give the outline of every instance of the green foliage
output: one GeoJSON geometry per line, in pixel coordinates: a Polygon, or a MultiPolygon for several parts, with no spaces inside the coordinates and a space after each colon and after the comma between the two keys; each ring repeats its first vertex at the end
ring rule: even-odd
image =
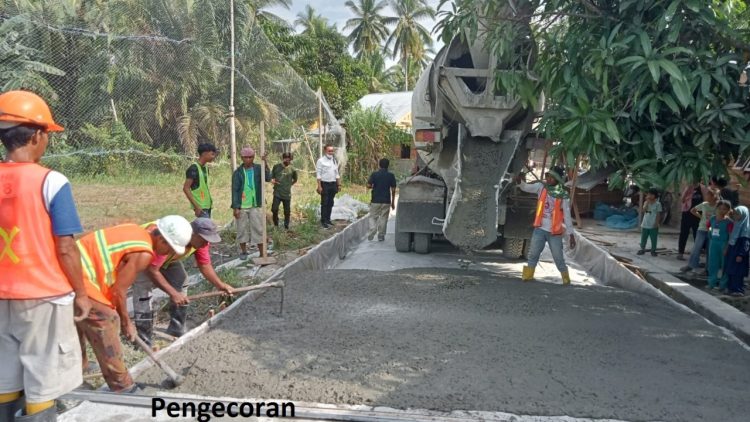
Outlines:
{"type": "Polygon", "coordinates": [[[188,165],[186,159],[180,155],[158,151],[133,139],[131,134],[121,122],[115,122],[101,126],[86,125],[72,137],[62,136],[58,139],[53,139],[43,160],[45,165],[66,174],[81,176],[121,176],[140,172],[173,173],[188,165]],[[81,152],[81,145],[96,145],[98,149],[81,152]]]}
{"type": "Polygon", "coordinates": [[[411,135],[396,127],[389,120],[380,107],[373,109],[364,109],[356,108],[347,114],[346,119],[347,130],[350,140],[350,144],[348,148],[348,161],[346,178],[353,183],[365,184],[371,172],[377,169],[379,159],[384,158],[393,159],[396,148],[402,144],[411,144],[411,135]]]}
{"type": "Polygon", "coordinates": [[[750,145],[750,102],[748,89],[737,84],[750,44],[735,28],[738,23],[736,16],[744,11],[744,1],[716,2],[715,7],[705,7],[705,0],[625,0],[601,1],[553,0],[480,2],[476,0],[457,0],[452,10],[445,12],[440,25],[444,40],[459,34],[474,39],[484,27],[488,28],[486,43],[500,59],[496,90],[519,96],[526,105],[533,105],[543,90],[547,98],[542,126],[548,135],[561,141],[560,147],[571,159],[580,154],[588,155],[594,168],[613,163],[623,169],[615,180],[621,182],[631,174],[639,184],[665,187],[726,172],[726,163],[750,145]],[[533,36],[540,48],[530,42],[533,36]]]}

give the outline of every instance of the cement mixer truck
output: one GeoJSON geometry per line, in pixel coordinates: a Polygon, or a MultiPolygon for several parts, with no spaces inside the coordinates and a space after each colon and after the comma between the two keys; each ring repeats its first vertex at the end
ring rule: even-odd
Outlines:
{"type": "Polygon", "coordinates": [[[528,159],[530,146],[527,140],[536,111],[522,107],[520,100],[496,90],[495,73],[505,67],[484,46],[484,37],[480,34],[471,46],[461,37],[456,37],[437,54],[434,60],[423,73],[414,88],[412,100],[413,145],[417,151],[417,173],[400,183],[396,223],[395,246],[398,252],[430,253],[433,239],[443,237],[463,250],[478,250],[499,242],[505,256],[515,259],[525,255],[531,235],[536,198],[519,191],[512,182],[515,175],[522,171],[528,159]]]}

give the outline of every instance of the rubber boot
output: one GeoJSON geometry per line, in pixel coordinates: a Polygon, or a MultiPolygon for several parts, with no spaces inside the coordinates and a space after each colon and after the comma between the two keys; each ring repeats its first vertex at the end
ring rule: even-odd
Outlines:
{"type": "Polygon", "coordinates": [[[186,322],[188,306],[176,306],[173,302],[170,305],[170,322],[168,327],[166,331],[169,335],[176,337],[181,337],[185,333],[186,329],[186,322]]]}
{"type": "Polygon", "coordinates": [[[21,410],[17,410],[15,417],[15,422],[56,422],[57,418],[57,411],[56,406],[51,406],[53,407],[48,408],[41,412],[31,415],[22,415],[23,411],[21,410]]]}
{"type": "Polygon", "coordinates": [[[22,409],[24,404],[23,396],[11,402],[8,402],[0,404],[0,422],[14,422],[16,413],[22,409]]]}
{"type": "Polygon", "coordinates": [[[535,269],[534,267],[524,266],[522,272],[522,281],[526,282],[531,281],[533,280],[534,276],[535,269]]]}
{"type": "Polygon", "coordinates": [[[153,333],[153,312],[145,312],[143,313],[138,313],[134,315],[134,321],[137,331],[139,337],[151,348],[152,343],[153,333]]]}
{"type": "Polygon", "coordinates": [[[569,285],[571,282],[569,271],[564,271],[566,272],[561,272],[562,280],[562,284],[565,285],[569,285]]]}

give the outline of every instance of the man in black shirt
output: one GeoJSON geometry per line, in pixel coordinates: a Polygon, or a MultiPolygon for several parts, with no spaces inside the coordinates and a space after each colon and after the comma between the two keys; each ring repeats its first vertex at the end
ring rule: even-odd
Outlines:
{"type": "Polygon", "coordinates": [[[186,172],[186,179],[183,187],[183,191],[190,202],[196,217],[211,218],[212,201],[208,181],[208,173],[206,164],[215,160],[217,153],[217,149],[213,144],[207,143],[203,143],[198,146],[199,159],[188,168],[186,172]]]}
{"type": "Polygon", "coordinates": [[[385,241],[386,227],[390,209],[395,209],[395,195],[397,183],[394,175],[388,171],[389,163],[388,159],[383,158],[379,162],[379,170],[371,174],[368,180],[367,187],[372,190],[370,209],[370,229],[368,235],[368,240],[373,240],[375,235],[378,234],[378,241],[385,241]]]}

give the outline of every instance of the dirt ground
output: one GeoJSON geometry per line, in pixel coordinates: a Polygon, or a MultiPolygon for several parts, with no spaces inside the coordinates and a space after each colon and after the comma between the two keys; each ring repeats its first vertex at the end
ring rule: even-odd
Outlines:
{"type": "MultiPolygon", "coordinates": [[[[669,421],[742,421],[750,411],[750,403],[736,395],[746,390],[750,372],[750,352],[731,337],[699,317],[662,300],[611,288],[596,286],[565,287],[542,283],[520,283],[517,279],[476,271],[420,269],[385,272],[331,270],[311,273],[287,281],[284,316],[278,316],[279,294],[271,291],[256,302],[248,302],[218,326],[165,359],[187,377],[177,392],[216,396],[278,398],[337,404],[362,404],[400,408],[504,411],[519,414],[669,421]]],[[[151,388],[159,388],[164,376],[153,367],[138,380],[151,388]]]]}

